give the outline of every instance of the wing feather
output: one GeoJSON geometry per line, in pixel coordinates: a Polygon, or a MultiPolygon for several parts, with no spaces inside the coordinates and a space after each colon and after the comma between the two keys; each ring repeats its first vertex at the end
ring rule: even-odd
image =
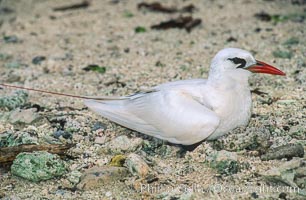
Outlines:
{"type": "MultiPolygon", "coordinates": [[[[186,83],[182,84],[173,82],[175,83],[158,86],[146,92],[140,92],[133,95],[127,96],[121,99],[113,100],[85,100],[85,104],[91,109],[101,115],[121,125],[145,134],[169,141],[173,143],[186,144],[193,144],[202,140],[210,136],[218,126],[220,121],[216,114],[207,106],[198,100],[199,98],[195,96],[186,90],[186,83]]],[[[193,89],[193,83],[191,87],[193,89]]],[[[196,82],[199,83],[198,79],[196,82]]]]}

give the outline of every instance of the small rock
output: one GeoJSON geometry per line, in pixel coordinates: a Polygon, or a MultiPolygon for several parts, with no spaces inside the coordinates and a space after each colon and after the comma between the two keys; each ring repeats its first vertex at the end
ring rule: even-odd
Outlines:
{"type": "Polygon", "coordinates": [[[80,179],[82,175],[82,173],[76,170],[73,171],[71,171],[68,175],[67,173],[67,178],[71,184],[72,183],[74,185],[75,185],[80,182],[80,179]]]}
{"type": "Polygon", "coordinates": [[[252,192],[251,195],[252,198],[256,199],[260,196],[255,192],[252,192]]]}
{"type": "Polygon", "coordinates": [[[99,122],[99,121],[95,123],[92,128],[91,131],[96,131],[100,129],[104,130],[106,126],[106,125],[101,122],[99,122]]]}
{"type": "Polygon", "coordinates": [[[109,165],[112,166],[123,167],[124,164],[126,159],[126,156],[122,155],[118,155],[114,156],[111,160],[111,161],[109,165]]]}
{"type": "Polygon", "coordinates": [[[139,147],[142,145],[143,141],[141,138],[129,138],[125,135],[121,135],[123,136],[119,136],[109,142],[105,144],[107,149],[111,152],[114,153],[118,153],[125,152],[134,151],[139,147]]]}
{"type": "Polygon", "coordinates": [[[106,142],[107,138],[106,136],[102,136],[100,137],[96,137],[94,143],[97,144],[104,144],[106,142]]]}
{"type": "Polygon", "coordinates": [[[9,83],[21,82],[22,78],[20,75],[13,74],[9,74],[8,77],[3,81],[9,83]]]}
{"type": "Polygon", "coordinates": [[[253,150],[264,151],[271,146],[270,141],[271,134],[267,128],[263,126],[264,127],[254,127],[250,126],[245,129],[238,128],[234,130],[225,137],[223,137],[213,142],[214,148],[220,150],[222,149],[230,151],[240,151],[245,149],[255,151],[253,150]]]}
{"type": "Polygon", "coordinates": [[[295,37],[292,37],[290,38],[286,41],[283,43],[283,45],[288,46],[296,45],[299,44],[299,39],[295,37]]]}
{"type": "Polygon", "coordinates": [[[146,162],[138,155],[133,153],[132,153],[128,155],[125,161],[125,165],[128,169],[133,175],[136,175],[140,177],[144,177],[149,174],[150,169],[146,162]]]}
{"type": "Polygon", "coordinates": [[[5,62],[5,67],[10,68],[18,68],[22,66],[22,64],[18,61],[14,61],[6,63],[5,62]]]}
{"type": "Polygon", "coordinates": [[[71,139],[72,137],[71,133],[61,130],[57,130],[59,131],[55,131],[53,134],[53,138],[54,137],[58,139],[62,136],[64,139],[71,139]]]}
{"type": "Polygon", "coordinates": [[[13,95],[9,96],[1,97],[0,100],[0,107],[3,107],[8,109],[11,110],[15,109],[22,106],[27,102],[28,98],[28,93],[24,91],[20,90],[18,91],[16,91],[13,95]]]}
{"type": "Polygon", "coordinates": [[[108,158],[100,158],[102,159],[97,159],[94,164],[97,166],[101,167],[102,166],[106,165],[110,162],[108,158]]]}
{"type": "Polygon", "coordinates": [[[8,119],[10,123],[15,124],[31,124],[40,119],[41,117],[37,112],[36,114],[35,109],[28,109],[24,110],[16,109],[10,113],[9,119],[8,119]]]}
{"type": "Polygon", "coordinates": [[[293,54],[293,53],[289,51],[285,51],[277,50],[275,51],[273,51],[273,56],[279,58],[285,58],[289,59],[292,58],[293,54]]]}
{"type": "MultiPolygon", "coordinates": [[[[301,158],[297,158],[295,159],[290,160],[292,161],[285,162],[285,163],[278,167],[273,168],[267,171],[261,172],[259,173],[266,181],[271,182],[278,183],[276,184],[282,183],[292,187],[298,188],[297,187],[302,185],[298,185],[299,183],[297,182],[299,178],[304,177],[306,177],[306,163],[305,159],[301,158]]],[[[301,190],[302,194],[306,195],[306,191],[301,190]]],[[[305,188],[306,187],[302,188],[305,189],[305,188]]]]}
{"type": "Polygon", "coordinates": [[[287,194],[283,192],[282,191],[279,195],[279,198],[282,199],[286,200],[287,198],[287,194]]]}
{"type": "Polygon", "coordinates": [[[12,58],[12,55],[3,53],[0,53],[0,60],[5,61],[6,61],[12,58]]]}
{"type": "Polygon", "coordinates": [[[65,131],[69,133],[73,133],[77,132],[81,129],[82,125],[81,126],[80,122],[77,121],[69,118],[66,119],[65,127],[65,131]]]}
{"type": "Polygon", "coordinates": [[[231,36],[232,37],[230,37],[225,41],[230,42],[235,42],[239,41],[235,38],[231,36]]]}
{"type": "Polygon", "coordinates": [[[9,120],[10,114],[12,113],[8,112],[0,112],[0,124],[3,124],[8,122],[9,120]]]}
{"type": "Polygon", "coordinates": [[[14,10],[8,7],[3,7],[1,8],[0,9],[0,15],[4,15],[14,13],[12,12],[16,12],[14,10]]]}
{"type": "Polygon", "coordinates": [[[305,127],[306,126],[301,125],[297,125],[295,126],[291,126],[289,131],[289,135],[294,138],[302,140],[306,140],[305,127]]]}
{"type": "Polygon", "coordinates": [[[304,155],[304,149],[302,145],[300,144],[287,144],[269,150],[267,153],[261,156],[261,159],[265,161],[269,160],[278,159],[287,158],[288,160],[293,158],[294,157],[303,157],[304,155]]]}
{"type": "Polygon", "coordinates": [[[28,133],[27,132],[23,132],[19,131],[21,132],[10,133],[6,133],[0,134],[0,147],[7,147],[16,146],[24,144],[38,144],[37,138],[33,137],[28,133]]]}
{"type": "Polygon", "coordinates": [[[66,168],[64,162],[60,159],[58,155],[50,154],[51,153],[41,151],[41,152],[26,153],[22,153],[18,154],[11,167],[11,172],[13,175],[21,177],[34,182],[39,182],[39,181],[51,179],[55,177],[63,175],[66,171],[66,168]]]}
{"type": "Polygon", "coordinates": [[[106,67],[104,66],[100,66],[96,64],[91,64],[83,68],[84,71],[93,71],[97,72],[101,74],[104,74],[106,71],[106,67]]]}
{"type": "Polygon", "coordinates": [[[3,39],[5,42],[6,43],[16,43],[20,42],[19,38],[17,36],[13,35],[9,36],[4,36],[3,39]]]}
{"type": "Polygon", "coordinates": [[[222,161],[229,160],[237,161],[237,153],[233,152],[225,151],[226,150],[221,150],[220,152],[219,150],[216,156],[215,161],[218,162],[222,161]]]}
{"type": "Polygon", "coordinates": [[[105,193],[106,198],[107,197],[111,197],[112,195],[113,194],[109,191],[105,193]]]}
{"type": "Polygon", "coordinates": [[[145,27],[140,26],[136,26],[138,27],[135,27],[134,31],[135,29],[135,33],[143,33],[147,31],[145,27]]]}
{"type": "Polygon", "coordinates": [[[167,142],[164,141],[157,138],[153,138],[149,140],[144,140],[144,141],[142,145],[142,149],[146,154],[151,155],[159,155],[163,157],[167,157],[172,156],[179,153],[181,151],[180,147],[167,145],[167,142]]]}
{"type": "Polygon", "coordinates": [[[42,61],[46,60],[46,57],[44,56],[37,56],[33,58],[32,61],[33,64],[37,65],[41,64],[42,61]]]}
{"type": "Polygon", "coordinates": [[[240,166],[237,160],[237,153],[233,152],[226,151],[224,150],[218,151],[210,149],[211,150],[206,150],[206,155],[207,155],[206,159],[212,168],[216,169],[218,173],[222,174],[227,175],[235,174],[239,172],[241,167],[240,166]]]}
{"type": "Polygon", "coordinates": [[[78,189],[83,190],[87,190],[101,187],[115,181],[120,180],[127,176],[128,175],[128,171],[126,168],[122,167],[107,166],[104,166],[100,167],[94,167],[89,169],[85,171],[81,177],[81,181],[80,182],[77,186],[78,189]]]}
{"type": "Polygon", "coordinates": [[[254,17],[262,21],[271,21],[272,18],[271,15],[263,11],[262,11],[258,13],[257,13],[253,16],[256,16],[254,17]]]}
{"type": "Polygon", "coordinates": [[[157,174],[151,174],[153,173],[149,174],[148,173],[148,177],[147,175],[145,179],[148,184],[158,181],[160,179],[155,175],[157,174]]]}

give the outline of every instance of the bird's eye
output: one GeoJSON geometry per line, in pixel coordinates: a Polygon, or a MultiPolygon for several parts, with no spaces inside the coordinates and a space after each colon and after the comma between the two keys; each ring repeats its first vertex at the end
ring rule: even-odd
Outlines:
{"type": "Polygon", "coordinates": [[[228,60],[232,61],[234,64],[238,65],[237,68],[244,68],[246,65],[246,61],[244,59],[236,57],[232,58],[228,58],[228,60]]]}

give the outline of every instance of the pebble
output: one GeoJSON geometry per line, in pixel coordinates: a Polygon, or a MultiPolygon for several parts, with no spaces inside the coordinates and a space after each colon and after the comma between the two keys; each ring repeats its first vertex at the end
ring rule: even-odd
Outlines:
{"type": "Polygon", "coordinates": [[[20,90],[18,91],[16,91],[13,95],[2,97],[0,99],[0,107],[7,108],[8,110],[12,110],[22,106],[27,102],[28,98],[28,93],[24,91],[20,90]]]}
{"type": "Polygon", "coordinates": [[[24,144],[38,144],[37,138],[36,137],[32,137],[29,133],[21,131],[17,131],[19,132],[15,132],[7,133],[0,134],[0,147],[7,147],[16,146],[24,144]]]}
{"type": "Polygon", "coordinates": [[[20,153],[13,162],[12,166],[11,167],[11,172],[13,175],[21,177],[30,181],[37,182],[44,180],[52,179],[52,178],[63,175],[66,171],[65,163],[61,160],[59,156],[57,155],[42,151],[36,151],[38,152],[28,153],[20,153]]]}
{"type": "Polygon", "coordinates": [[[288,160],[293,158],[294,157],[303,157],[304,155],[304,149],[302,145],[300,144],[287,144],[269,150],[267,153],[261,156],[261,159],[265,161],[269,160],[286,158],[288,160]]]}
{"type": "Polygon", "coordinates": [[[12,58],[12,56],[10,54],[0,53],[0,60],[5,61],[6,61],[12,58]]]}
{"type": "Polygon", "coordinates": [[[258,150],[263,151],[271,146],[270,141],[271,134],[267,128],[263,126],[261,127],[255,127],[251,125],[249,125],[245,130],[240,128],[238,128],[229,133],[226,137],[223,137],[213,142],[215,148],[220,149],[224,149],[230,151],[240,151],[245,149],[248,150],[258,150]]]}
{"type": "Polygon", "coordinates": [[[134,153],[132,153],[128,155],[125,161],[125,165],[128,169],[131,174],[138,176],[143,178],[143,177],[147,176],[150,171],[150,169],[146,162],[138,155],[134,153]]]}
{"type": "Polygon", "coordinates": [[[65,139],[71,139],[72,137],[71,133],[61,130],[57,130],[59,131],[55,131],[53,134],[53,137],[57,138],[57,139],[61,137],[63,137],[65,139]]]}
{"type": "Polygon", "coordinates": [[[293,57],[293,53],[289,51],[286,51],[277,50],[273,51],[273,56],[277,58],[284,58],[291,59],[293,57]]]}
{"type": "Polygon", "coordinates": [[[11,36],[4,36],[3,38],[6,43],[17,43],[22,41],[18,38],[18,37],[14,35],[9,35],[11,36]]]}
{"type": "Polygon", "coordinates": [[[15,124],[31,124],[35,122],[41,118],[41,116],[36,112],[34,111],[37,109],[25,109],[27,110],[16,109],[10,113],[9,119],[8,119],[10,123],[15,124]]]}
{"type": "Polygon", "coordinates": [[[6,62],[5,67],[10,68],[18,68],[22,66],[22,64],[18,61],[13,61],[8,63],[7,64],[6,62]]]}
{"type": "Polygon", "coordinates": [[[95,161],[95,165],[97,166],[101,166],[99,167],[106,165],[110,162],[110,158],[109,160],[107,157],[103,157],[105,158],[98,159],[95,161]]]}
{"type": "Polygon", "coordinates": [[[107,138],[106,136],[102,136],[100,137],[96,137],[94,143],[97,144],[104,144],[106,142],[107,138]]]}
{"type": "MultiPolygon", "coordinates": [[[[279,167],[275,167],[267,171],[264,171],[259,173],[266,181],[271,182],[278,183],[283,183],[289,186],[298,188],[296,187],[300,186],[297,183],[298,178],[301,178],[306,176],[306,163],[305,159],[301,158],[296,158],[284,163],[280,166],[279,167]]],[[[305,185],[304,184],[303,189],[305,189],[305,185]]]]}
{"type": "Polygon", "coordinates": [[[105,194],[106,197],[111,197],[112,195],[113,194],[109,191],[108,190],[105,194]]]}
{"type": "Polygon", "coordinates": [[[105,144],[109,152],[114,153],[118,153],[135,151],[136,149],[142,145],[143,141],[141,138],[129,138],[125,135],[123,135],[116,137],[116,138],[105,144]]]}
{"type": "Polygon", "coordinates": [[[206,152],[206,160],[210,165],[212,168],[216,169],[219,174],[229,175],[238,173],[240,170],[240,165],[238,162],[238,157],[236,152],[231,152],[224,150],[218,151],[211,149],[207,149],[206,152]]]}
{"type": "Polygon", "coordinates": [[[292,137],[303,140],[306,140],[305,128],[306,124],[302,125],[298,125],[290,127],[289,134],[292,137]]]}
{"type": "Polygon", "coordinates": [[[68,118],[66,120],[65,127],[65,131],[70,133],[74,133],[79,131],[80,130],[82,126],[81,123],[75,120],[68,118]]]}
{"type": "Polygon", "coordinates": [[[106,130],[106,125],[101,122],[100,123],[99,121],[95,123],[92,128],[91,131],[96,131],[100,129],[104,130],[105,128],[106,130]]]}
{"type": "Polygon", "coordinates": [[[128,175],[128,171],[126,168],[122,167],[107,166],[104,166],[100,167],[94,167],[86,170],[81,177],[81,181],[80,182],[77,186],[78,189],[83,190],[88,190],[96,188],[103,187],[103,185],[107,185],[111,183],[116,181],[121,180],[128,175]]]}
{"type": "Polygon", "coordinates": [[[71,184],[72,183],[74,185],[75,185],[80,182],[80,178],[82,175],[82,173],[76,170],[71,171],[68,175],[67,173],[67,178],[71,184]]]}
{"type": "Polygon", "coordinates": [[[46,57],[44,56],[37,56],[33,58],[32,61],[33,64],[37,65],[41,64],[42,61],[46,60],[46,57]]]}

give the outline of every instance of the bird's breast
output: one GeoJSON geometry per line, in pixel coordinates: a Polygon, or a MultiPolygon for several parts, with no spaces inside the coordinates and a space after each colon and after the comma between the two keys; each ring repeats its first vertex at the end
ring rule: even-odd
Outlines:
{"type": "Polygon", "coordinates": [[[212,104],[214,112],[217,114],[220,119],[220,124],[216,130],[213,134],[213,139],[221,136],[227,133],[233,129],[240,126],[245,126],[248,124],[251,114],[251,109],[252,105],[251,94],[249,88],[242,88],[236,87],[228,90],[224,90],[216,91],[211,100],[212,100],[211,104],[212,104]]]}

